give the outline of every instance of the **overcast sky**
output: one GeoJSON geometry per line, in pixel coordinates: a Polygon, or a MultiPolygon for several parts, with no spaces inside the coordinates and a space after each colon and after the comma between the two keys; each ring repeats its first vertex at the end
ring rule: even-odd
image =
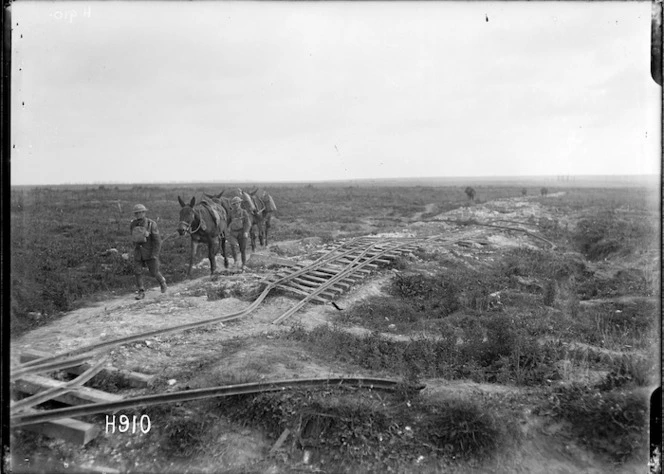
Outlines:
{"type": "Polygon", "coordinates": [[[221,181],[304,181],[362,178],[592,174],[660,173],[660,89],[650,77],[650,2],[421,2],[18,2],[12,4],[12,184],[102,183],[221,181]]]}

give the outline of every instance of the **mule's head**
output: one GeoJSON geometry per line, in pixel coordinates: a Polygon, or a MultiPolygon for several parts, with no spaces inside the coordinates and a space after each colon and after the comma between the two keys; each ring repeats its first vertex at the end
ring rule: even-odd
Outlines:
{"type": "Polygon", "coordinates": [[[192,198],[189,204],[185,204],[179,195],[178,200],[181,206],[179,217],[179,223],[177,229],[178,235],[183,235],[187,232],[191,230],[192,225],[195,219],[195,213],[193,208],[195,204],[195,197],[192,198]]]}

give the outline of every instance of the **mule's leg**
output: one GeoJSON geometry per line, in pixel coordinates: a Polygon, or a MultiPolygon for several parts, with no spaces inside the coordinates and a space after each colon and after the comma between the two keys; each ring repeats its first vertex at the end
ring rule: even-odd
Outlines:
{"type": "Polygon", "coordinates": [[[208,242],[208,256],[210,263],[210,267],[211,275],[215,274],[216,268],[216,239],[211,238],[208,242]]]}
{"type": "Polygon", "coordinates": [[[267,234],[269,233],[270,229],[270,222],[272,219],[272,213],[269,213],[265,218],[265,245],[267,248],[267,234]]]}
{"type": "Polygon", "coordinates": [[[194,257],[196,253],[198,245],[198,243],[192,239],[191,240],[191,249],[189,263],[187,273],[187,278],[190,278],[191,275],[191,271],[193,264],[194,257]]]}
{"type": "Polygon", "coordinates": [[[224,235],[220,235],[220,247],[223,258],[224,264],[225,269],[228,269],[229,264],[228,262],[226,248],[226,239],[224,235]]]}
{"type": "Polygon", "coordinates": [[[259,229],[259,233],[260,245],[265,247],[267,245],[266,240],[266,232],[265,221],[263,221],[259,229]]]}
{"type": "Polygon", "coordinates": [[[255,252],[256,248],[256,231],[257,225],[254,223],[251,227],[250,232],[251,246],[252,252],[255,252]]]}
{"type": "Polygon", "coordinates": [[[257,234],[260,245],[262,246],[264,241],[263,236],[263,218],[262,213],[256,213],[254,216],[254,225],[251,230],[255,233],[252,236],[252,249],[255,250],[255,244],[256,236],[257,234]]]}

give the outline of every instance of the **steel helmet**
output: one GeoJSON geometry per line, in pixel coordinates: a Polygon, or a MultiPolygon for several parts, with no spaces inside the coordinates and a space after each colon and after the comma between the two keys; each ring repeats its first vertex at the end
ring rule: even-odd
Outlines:
{"type": "Polygon", "coordinates": [[[242,199],[241,198],[236,196],[231,199],[231,203],[241,203],[242,201],[242,199]]]}
{"type": "Polygon", "coordinates": [[[142,204],[136,204],[133,209],[133,213],[144,212],[148,211],[148,209],[142,204]]]}

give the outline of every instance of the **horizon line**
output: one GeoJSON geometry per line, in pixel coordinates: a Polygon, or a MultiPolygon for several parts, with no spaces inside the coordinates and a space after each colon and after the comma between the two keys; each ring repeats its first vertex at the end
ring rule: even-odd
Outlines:
{"type": "Polygon", "coordinates": [[[556,180],[560,178],[568,178],[564,182],[571,182],[576,179],[606,179],[653,178],[657,177],[662,178],[662,174],[650,173],[636,173],[634,174],[558,174],[536,175],[494,175],[472,176],[394,177],[370,178],[342,178],[322,180],[318,179],[306,180],[227,180],[219,181],[193,180],[181,181],[177,180],[159,181],[91,181],[48,183],[32,183],[10,184],[11,187],[28,186],[60,186],[75,185],[79,186],[86,185],[140,185],[147,184],[151,185],[166,184],[242,184],[252,183],[273,184],[298,184],[333,183],[391,181],[428,181],[435,180],[439,181],[452,180],[523,180],[527,179],[556,180]]]}

